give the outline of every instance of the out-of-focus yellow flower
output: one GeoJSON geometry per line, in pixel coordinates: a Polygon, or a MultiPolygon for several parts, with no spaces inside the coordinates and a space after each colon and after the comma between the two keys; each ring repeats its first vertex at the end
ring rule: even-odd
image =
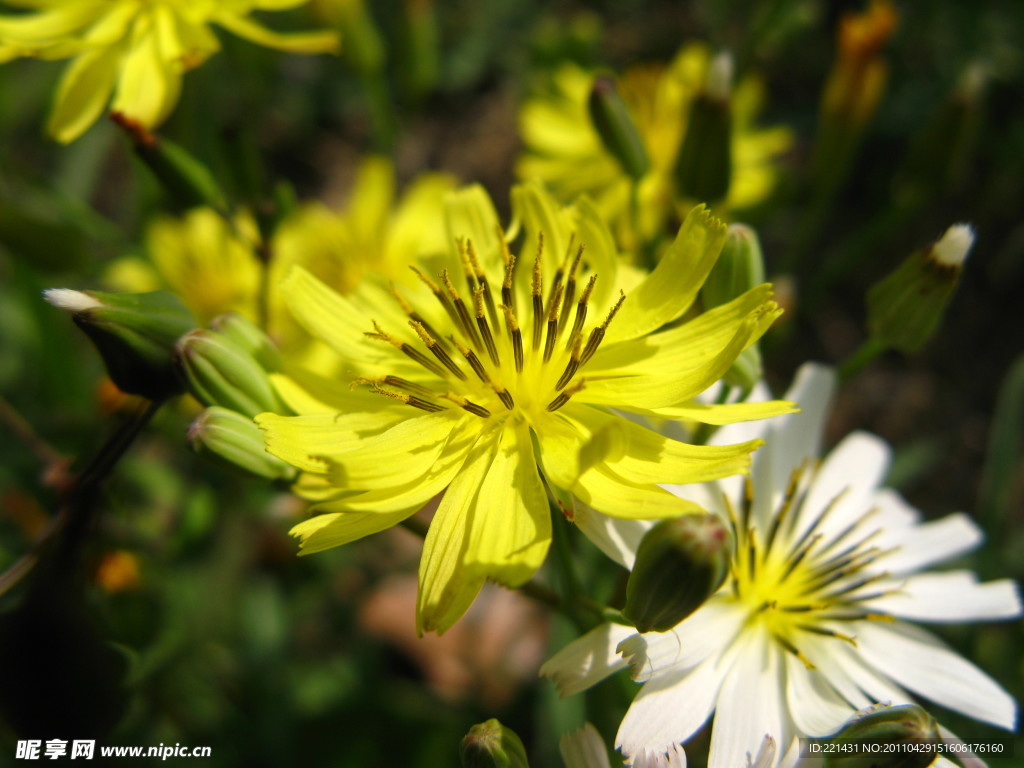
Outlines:
{"type": "MultiPolygon", "coordinates": [[[[303,345],[309,338],[292,322],[278,294],[278,286],[293,265],[299,264],[332,288],[346,294],[370,271],[399,282],[415,279],[408,267],[418,259],[445,250],[442,198],[455,184],[454,178],[443,174],[426,174],[413,180],[401,196],[397,194],[394,169],[387,159],[372,156],[360,163],[347,205],[337,212],[318,202],[305,203],[281,223],[270,246],[271,259],[267,281],[267,329],[285,350],[303,345]]],[[[165,288],[177,294],[203,325],[222,313],[235,312],[255,321],[259,319],[262,263],[257,252],[258,231],[250,216],[241,214],[231,223],[209,208],[198,208],[180,217],[160,217],[149,227],[145,241],[150,260],[132,256],[119,260],[107,271],[106,282],[119,290],[141,291],[165,288]]]]}
{"type": "Polygon", "coordinates": [[[107,106],[152,129],[167,117],[179,98],[183,73],[201,64],[221,47],[211,28],[214,24],[258,44],[297,53],[321,53],[337,51],[338,37],[331,31],[283,34],[267,29],[249,16],[254,11],[279,11],[302,5],[309,0],[7,0],[8,5],[30,9],[35,12],[0,14],[0,63],[21,57],[35,57],[49,60],[73,58],[60,81],[47,128],[50,135],[64,144],[75,140],[98,118],[107,106]]]}
{"type": "Polygon", "coordinates": [[[140,582],[140,569],[137,557],[132,553],[125,550],[116,550],[105,553],[97,566],[95,574],[95,582],[105,591],[110,594],[129,591],[137,587],[140,582]]]}
{"type": "MultiPolygon", "coordinates": [[[[520,114],[520,129],[526,149],[516,168],[520,178],[540,178],[565,202],[583,193],[591,197],[624,245],[636,246],[629,219],[631,181],[616,159],[605,149],[588,115],[587,102],[596,74],[567,63],[554,73],[549,89],[526,100],[520,114]]],[[[672,172],[686,129],[691,102],[701,92],[711,58],[708,47],[692,42],[683,47],[668,67],[641,65],[627,69],[618,80],[620,92],[643,139],[652,166],[639,187],[639,225],[644,239],[663,230],[671,217],[684,214],[673,200],[672,172]]],[[[732,94],[733,126],[732,148],[733,176],[726,200],[727,209],[743,209],[761,202],[769,193],[777,176],[773,165],[777,156],[788,149],[792,140],[790,131],[783,127],[760,129],[753,123],[763,101],[763,87],[755,78],[746,78],[737,85],[732,94]]]]}

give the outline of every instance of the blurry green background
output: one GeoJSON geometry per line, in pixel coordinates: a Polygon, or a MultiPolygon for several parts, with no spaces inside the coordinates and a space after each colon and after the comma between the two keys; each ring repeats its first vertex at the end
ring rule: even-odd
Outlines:
{"type": "MultiPolygon", "coordinates": [[[[829,440],[858,427],[879,433],[897,450],[890,481],[928,516],[966,509],[985,527],[989,540],[969,561],[985,577],[1024,577],[1024,464],[1024,328],[1020,311],[1024,269],[1024,3],[901,3],[900,22],[886,50],[890,79],[847,183],[808,239],[795,274],[783,274],[815,206],[806,183],[820,92],[833,58],[837,18],[860,3],[803,1],[546,3],[515,0],[437,2],[433,40],[410,33],[408,14],[430,2],[368,2],[385,47],[381,77],[360,75],[350,58],[284,56],[222,35],[225,50],[186,77],[182,102],[161,132],[210,163],[236,201],[253,201],[284,180],[302,196],[341,199],[359,158],[371,150],[392,154],[402,180],[426,169],[443,169],[486,185],[503,205],[518,150],[516,108],[539,72],[563,58],[617,69],[636,61],[668,61],[683,41],[698,38],[735,51],[740,72],[759,71],[769,92],[762,124],[789,124],[797,136],[774,197],[750,215],[789,312],[764,343],[768,379],[780,390],[803,360],[839,363],[864,340],[864,292],[909,253],[960,220],[974,223],[978,240],[940,333],[918,356],[884,355],[842,388],[829,440]],[[929,140],[957,81],[972,64],[982,66],[986,79],[964,131],[929,140]]],[[[401,530],[305,559],[286,534],[303,506],[284,492],[210,468],[189,453],[182,438],[192,411],[183,404],[166,407],[113,475],[87,549],[87,584],[58,600],[39,598],[28,580],[0,598],[0,755],[14,755],[15,727],[34,738],[95,738],[102,744],[209,744],[216,766],[456,765],[458,741],[471,724],[495,715],[522,734],[536,766],[560,766],[556,746],[561,730],[581,724],[583,700],[558,703],[549,684],[534,679],[539,662],[573,635],[570,627],[498,589],[443,639],[411,640],[417,541],[401,530]],[[32,644],[13,642],[11,626],[38,623],[32,644]]],[[[56,508],[56,491],[43,459],[15,434],[18,417],[64,457],[88,457],[131,407],[104,386],[99,359],[67,317],[40,300],[44,287],[92,288],[113,258],[140,251],[143,227],[165,204],[113,125],[101,122],[68,148],[44,140],[40,132],[61,65],[25,60],[0,67],[0,387],[6,406],[0,428],[0,570],[30,549],[56,508]]],[[[1020,623],[938,630],[1020,699],[1024,693],[1020,623]]],[[[634,685],[617,677],[587,696],[587,713],[610,739],[634,685]]],[[[579,546],[590,584],[609,595],[616,587],[616,569],[579,546]]],[[[940,719],[969,742],[1000,734],[942,712],[940,719]]],[[[310,25],[298,10],[283,24],[310,25]]]]}

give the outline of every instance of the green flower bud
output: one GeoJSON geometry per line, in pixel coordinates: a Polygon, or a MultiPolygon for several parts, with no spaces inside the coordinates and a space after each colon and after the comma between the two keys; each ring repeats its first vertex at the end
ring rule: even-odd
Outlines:
{"type": "Polygon", "coordinates": [[[208,168],[183,148],[154,134],[141,124],[116,111],[110,117],[131,139],[135,153],[150,170],[172,201],[183,209],[207,206],[223,213],[227,210],[226,200],[219,186],[208,168]]]}
{"type": "Polygon", "coordinates": [[[627,107],[618,92],[612,79],[604,76],[595,78],[588,100],[588,108],[591,121],[605,148],[619,163],[625,173],[635,181],[639,181],[648,172],[650,165],[648,156],[642,139],[630,115],[627,107]]]}
{"type": "Polygon", "coordinates": [[[529,765],[523,743],[515,732],[504,726],[497,719],[493,719],[474,725],[463,739],[460,748],[460,757],[462,768],[528,768],[529,765]]]}
{"type": "Polygon", "coordinates": [[[731,165],[732,119],[731,110],[732,58],[727,52],[715,57],[710,64],[703,92],[692,100],[684,137],[678,152],[674,172],[674,177],[677,196],[685,199],[714,203],[725,198],[731,182],[731,165]]]}
{"type": "Polygon", "coordinates": [[[252,420],[236,412],[216,406],[207,408],[189,427],[187,437],[193,450],[213,463],[228,469],[269,480],[282,480],[291,481],[297,473],[296,469],[268,453],[266,449],[263,434],[252,420]]]}
{"type": "Polygon", "coordinates": [[[279,370],[281,363],[280,354],[275,344],[265,332],[252,322],[243,316],[235,313],[228,313],[215,317],[210,323],[210,328],[227,339],[239,349],[251,356],[266,370],[279,370]]]}
{"type": "Polygon", "coordinates": [[[931,764],[936,756],[932,751],[897,751],[887,752],[879,748],[883,745],[900,744],[920,744],[940,739],[937,722],[920,707],[914,704],[882,708],[854,717],[838,733],[827,739],[828,743],[841,746],[841,751],[826,753],[822,768],[923,768],[931,764]]]}
{"type": "Polygon", "coordinates": [[[206,406],[219,405],[238,412],[251,418],[263,412],[286,413],[286,409],[271,382],[265,369],[261,367],[254,357],[224,334],[198,329],[181,338],[176,347],[175,363],[188,391],[206,406]]]}
{"type": "MultiPolygon", "coordinates": [[[[719,258],[701,289],[702,300],[706,310],[725,304],[766,281],[762,252],[756,232],[750,227],[743,224],[734,224],[729,226],[726,240],[719,258]]],[[[753,387],[762,377],[761,355],[756,345],[742,351],[724,377],[728,384],[746,389],[753,387]]]]}
{"type": "Polygon", "coordinates": [[[659,522],[645,534],[638,548],[635,563],[627,584],[626,599],[623,613],[640,632],[664,632],[674,627],[700,607],[721,585],[727,575],[731,549],[730,532],[714,514],[684,516],[659,522]]]}
{"type": "Polygon", "coordinates": [[[418,101],[429,95],[436,87],[440,77],[440,48],[437,15],[434,0],[405,0],[400,22],[399,68],[397,74],[400,87],[409,100],[418,101]]]}
{"type": "Polygon", "coordinates": [[[913,253],[893,272],[870,289],[867,296],[868,328],[874,338],[885,345],[907,353],[915,352],[932,336],[951,298],[960,278],[963,263],[974,241],[974,232],[968,224],[957,224],[950,227],[941,238],[931,246],[913,253]]]}
{"type": "Polygon", "coordinates": [[[56,307],[71,312],[75,322],[90,339],[101,356],[111,379],[121,391],[155,400],[161,400],[184,392],[183,387],[174,370],[172,359],[176,340],[196,326],[194,318],[175,296],[165,291],[145,293],[111,293],[96,291],[83,292],[67,289],[44,290],[44,299],[56,307]]]}

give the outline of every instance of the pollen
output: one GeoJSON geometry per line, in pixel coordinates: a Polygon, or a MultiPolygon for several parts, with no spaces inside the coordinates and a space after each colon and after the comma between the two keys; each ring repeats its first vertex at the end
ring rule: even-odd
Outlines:
{"type": "Polygon", "coordinates": [[[408,379],[396,376],[356,380],[356,384],[368,385],[372,391],[431,412],[458,409],[495,423],[518,417],[532,425],[563,407],[585,388],[585,365],[600,348],[607,331],[626,298],[622,292],[605,315],[588,329],[587,318],[598,276],[591,273],[579,291],[585,249],[573,239],[553,274],[545,275],[545,239],[540,235],[530,270],[517,270],[518,258],[509,251],[502,234],[502,280],[497,292],[488,280],[472,240],[456,240],[461,270],[444,270],[435,276],[412,267],[432,298],[433,306],[420,306],[393,286],[389,290],[415,337],[415,341],[375,322],[366,335],[390,346],[415,363],[419,374],[408,379]]]}

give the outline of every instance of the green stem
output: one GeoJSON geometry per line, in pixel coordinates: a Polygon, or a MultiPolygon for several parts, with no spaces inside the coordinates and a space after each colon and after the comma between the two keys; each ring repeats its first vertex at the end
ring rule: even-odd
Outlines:
{"type": "Polygon", "coordinates": [[[857,374],[868,364],[888,348],[881,340],[871,336],[862,343],[860,347],[839,366],[838,372],[839,380],[845,382],[857,374]]]}

